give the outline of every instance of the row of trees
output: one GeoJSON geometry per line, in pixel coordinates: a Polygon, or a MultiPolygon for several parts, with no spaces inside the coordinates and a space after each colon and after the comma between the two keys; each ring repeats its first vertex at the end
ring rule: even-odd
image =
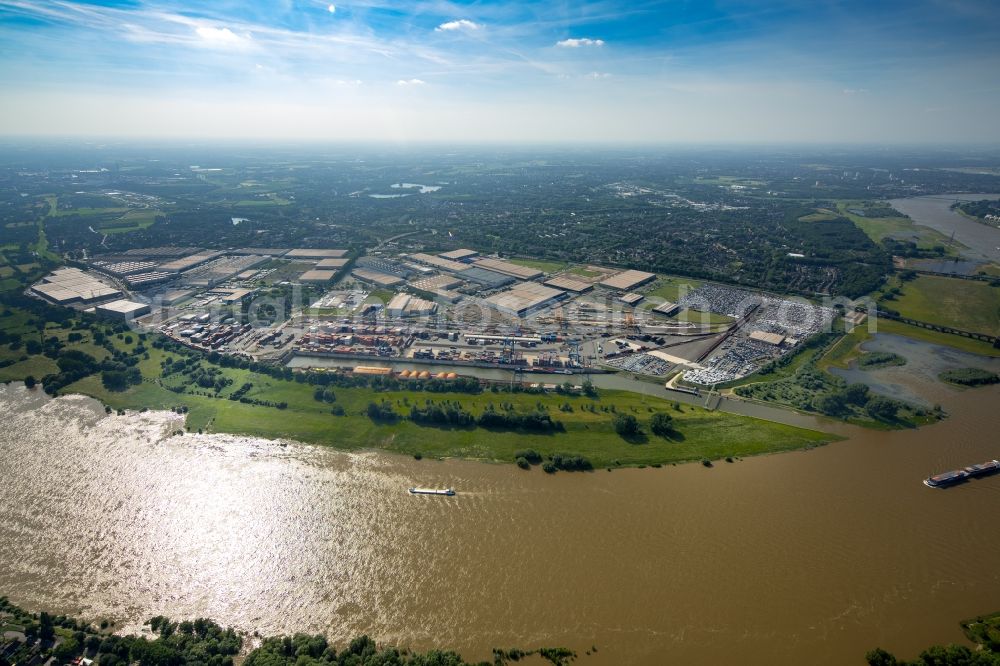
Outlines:
{"type": "MultiPolygon", "coordinates": [[[[423,406],[411,405],[407,418],[416,424],[426,425],[460,427],[477,427],[500,430],[515,430],[531,432],[563,432],[566,428],[561,421],[555,420],[541,408],[532,411],[520,412],[511,407],[498,409],[491,404],[477,417],[462,407],[460,403],[452,401],[437,403],[428,400],[423,406]]],[[[381,423],[393,423],[403,418],[394,408],[392,403],[386,400],[378,402],[372,401],[368,403],[365,413],[371,420],[381,423]]]]}
{"type": "MultiPolygon", "coordinates": [[[[619,413],[611,420],[616,433],[624,439],[633,439],[642,436],[643,428],[639,421],[633,414],[619,413]]],[[[649,423],[650,432],[660,437],[668,438],[676,432],[673,425],[673,417],[667,412],[656,412],[651,417],[649,423]]]]}

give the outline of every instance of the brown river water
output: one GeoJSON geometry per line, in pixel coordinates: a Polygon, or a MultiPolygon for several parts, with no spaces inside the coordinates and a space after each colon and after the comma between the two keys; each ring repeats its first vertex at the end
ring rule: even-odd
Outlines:
{"type": "Polygon", "coordinates": [[[697,465],[546,476],[540,470],[462,461],[420,461],[377,453],[347,454],[324,448],[221,435],[164,436],[180,425],[171,412],[105,416],[97,402],[76,395],[55,400],[19,385],[0,386],[3,426],[0,439],[0,593],[29,608],[115,619],[126,630],[154,615],[207,616],[252,632],[324,631],[338,641],[366,631],[381,641],[421,648],[449,646],[470,659],[488,658],[491,647],[562,645],[583,652],[595,644],[599,651],[579,664],[862,664],[864,652],[878,644],[907,657],[933,642],[961,642],[958,620],[1000,608],[1000,475],[946,490],[931,490],[920,483],[928,474],[1000,456],[1000,386],[962,392],[923,381],[926,398],[945,405],[952,417],[934,426],[906,432],[843,430],[851,439],[808,451],[752,458],[707,469],[697,465]],[[455,498],[409,496],[407,486],[456,486],[455,498]]]}

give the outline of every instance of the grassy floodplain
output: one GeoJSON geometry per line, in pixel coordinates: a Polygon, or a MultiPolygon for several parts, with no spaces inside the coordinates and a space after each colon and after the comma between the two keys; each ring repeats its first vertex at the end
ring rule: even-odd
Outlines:
{"type": "Polygon", "coordinates": [[[850,220],[877,244],[889,237],[903,237],[916,236],[916,245],[922,249],[929,249],[938,245],[947,247],[947,254],[955,254],[954,247],[949,247],[949,238],[943,234],[933,229],[915,224],[909,217],[898,215],[887,215],[883,216],[873,215],[860,216],[850,212],[849,209],[866,209],[863,201],[839,201],[837,205],[837,214],[850,220]]]}
{"type": "Polygon", "coordinates": [[[995,287],[987,282],[926,275],[920,275],[914,279],[900,284],[901,294],[883,305],[899,312],[902,316],[924,322],[994,335],[1000,334],[1000,287],[995,287]]]}
{"type": "MultiPolygon", "coordinates": [[[[585,456],[596,467],[651,465],[694,460],[745,456],[817,446],[837,438],[827,434],[751,418],[710,411],[631,392],[602,390],[596,398],[574,395],[514,393],[485,391],[477,394],[333,387],[337,398],[333,404],[315,400],[313,385],[234,368],[219,368],[200,356],[199,365],[233,381],[219,391],[201,388],[181,373],[164,376],[160,365],[167,357],[176,360],[182,355],[150,346],[154,336],[150,334],[145,342],[148,356],[137,363],[144,381],[118,393],[103,387],[99,372],[68,385],[60,392],[90,395],[114,409],[164,409],[187,408],[186,427],[192,431],[228,433],[295,440],[350,450],[375,448],[432,458],[454,457],[512,462],[516,451],[531,448],[545,456],[557,454],[585,456]],[[522,413],[542,409],[565,426],[565,432],[553,433],[419,425],[404,418],[394,423],[375,423],[364,413],[369,402],[388,401],[401,417],[409,412],[409,406],[450,401],[477,415],[491,404],[499,408],[505,403],[522,413]],[[645,434],[627,441],[615,432],[611,419],[622,413],[636,416],[645,434]],[[668,438],[652,435],[647,423],[655,412],[671,414],[676,431],[668,438]],[[253,385],[243,396],[257,401],[288,404],[284,409],[228,399],[247,382],[253,385]],[[333,405],[343,408],[343,416],[332,414],[333,405]]],[[[52,359],[4,345],[0,347],[0,360],[16,361],[0,369],[3,381],[21,379],[30,374],[39,379],[57,369],[52,359]]],[[[40,335],[60,338],[68,349],[79,349],[102,359],[108,351],[94,344],[91,331],[85,332],[81,340],[68,342],[69,329],[49,324],[40,335]]],[[[14,312],[0,321],[4,331],[21,334],[26,340],[40,333],[25,313],[14,312]]],[[[131,353],[140,342],[136,333],[108,337],[115,349],[131,353]]]]}
{"type": "Polygon", "coordinates": [[[567,267],[567,263],[560,261],[553,261],[537,259],[517,258],[512,258],[507,260],[511,263],[542,271],[549,274],[559,272],[563,270],[567,267]]]}

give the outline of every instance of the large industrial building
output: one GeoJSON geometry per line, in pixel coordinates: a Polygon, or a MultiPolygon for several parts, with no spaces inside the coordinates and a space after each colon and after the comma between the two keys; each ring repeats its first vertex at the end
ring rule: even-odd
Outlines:
{"type": "Polygon", "coordinates": [[[394,317],[426,316],[434,313],[437,308],[437,304],[433,302],[407,294],[402,293],[398,293],[389,302],[386,309],[389,316],[394,317]]]}
{"type": "Polygon", "coordinates": [[[540,270],[524,266],[500,259],[486,258],[481,258],[475,261],[475,266],[514,277],[518,279],[527,280],[531,280],[542,276],[544,273],[540,270]]]}
{"type": "Polygon", "coordinates": [[[96,314],[107,317],[122,320],[128,320],[150,313],[150,306],[144,303],[123,299],[119,299],[111,302],[99,305],[95,309],[96,314]]]}
{"type": "Polygon", "coordinates": [[[601,281],[601,285],[610,289],[625,291],[630,291],[655,279],[656,274],[635,270],[625,270],[601,281]]]}
{"type": "Polygon", "coordinates": [[[32,287],[33,292],[56,304],[63,305],[74,303],[87,303],[121,295],[121,291],[107,285],[96,278],[76,268],[67,267],[58,269],[43,278],[43,282],[32,287]]]}
{"type": "Polygon", "coordinates": [[[463,248],[441,253],[438,256],[455,261],[460,261],[472,258],[478,256],[478,252],[468,249],[463,248]]]}
{"type": "Polygon", "coordinates": [[[147,272],[156,268],[158,264],[155,262],[147,260],[123,260],[121,261],[93,261],[92,266],[102,272],[118,277],[133,274],[147,272]]]}
{"type": "Polygon", "coordinates": [[[438,269],[455,273],[468,269],[469,265],[454,260],[428,254],[424,253],[415,253],[408,256],[413,261],[432,266],[438,269]]]}
{"type": "Polygon", "coordinates": [[[677,313],[681,308],[681,306],[675,303],[667,301],[653,308],[653,312],[669,317],[677,313]]]}
{"type": "Polygon", "coordinates": [[[467,282],[472,282],[479,285],[485,289],[496,289],[516,282],[515,277],[473,266],[469,266],[455,274],[467,282]]]}
{"type": "Polygon", "coordinates": [[[128,275],[123,278],[129,287],[142,288],[150,285],[175,279],[177,274],[165,271],[156,270],[147,272],[139,273],[128,275]]]}
{"type": "Polygon", "coordinates": [[[628,292],[619,296],[618,300],[626,305],[634,307],[640,303],[645,298],[644,295],[636,292],[628,292]]]}
{"type": "Polygon", "coordinates": [[[395,276],[407,278],[414,272],[401,263],[393,260],[379,257],[363,256],[356,260],[355,265],[361,268],[395,276]]]}
{"type": "Polygon", "coordinates": [[[387,287],[401,284],[405,281],[400,277],[362,268],[357,268],[352,271],[352,275],[359,280],[378,286],[387,287]]]}
{"type": "Polygon", "coordinates": [[[217,251],[204,251],[195,254],[186,256],[161,264],[158,268],[162,271],[172,272],[177,273],[189,270],[206,263],[217,257],[221,256],[222,253],[217,251]]]}
{"type": "Polygon", "coordinates": [[[259,248],[247,247],[235,250],[231,253],[239,255],[258,255],[272,257],[282,257],[290,251],[288,248],[259,248]]]}
{"type": "Polygon", "coordinates": [[[551,305],[566,297],[566,292],[551,288],[538,283],[529,282],[520,284],[486,299],[489,303],[502,312],[516,316],[521,317],[531,314],[551,305]]]}
{"type": "Polygon", "coordinates": [[[337,271],[331,270],[317,270],[315,269],[306,271],[300,275],[299,282],[309,284],[328,284],[335,276],[337,271]]]}
{"type": "Polygon", "coordinates": [[[761,331],[754,331],[750,333],[749,338],[752,340],[763,342],[770,345],[779,346],[785,341],[785,336],[777,333],[761,331]]]}
{"type": "Polygon", "coordinates": [[[437,275],[411,281],[410,284],[416,289],[432,292],[441,289],[451,289],[463,284],[459,278],[448,275],[437,275]]]}
{"type": "Polygon", "coordinates": [[[321,270],[338,270],[344,267],[349,260],[346,258],[330,258],[319,261],[314,268],[321,270]]]}
{"type": "Polygon", "coordinates": [[[593,289],[595,287],[591,283],[576,279],[564,275],[551,278],[544,283],[554,288],[575,293],[584,293],[593,289]]]}
{"type": "Polygon", "coordinates": [[[287,259],[312,259],[319,260],[331,258],[339,258],[347,255],[347,250],[339,249],[298,248],[290,250],[281,256],[287,259]]]}
{"type": "Polygon", "coordinates": [[[210,288],[246,270],[260,265],[268,261],[266,257],[255,255],[245,255],[241,256],[229,256],[219,257],[198,267],[185,272],[182,278],[183,282],[190,286],[210,288]]]}

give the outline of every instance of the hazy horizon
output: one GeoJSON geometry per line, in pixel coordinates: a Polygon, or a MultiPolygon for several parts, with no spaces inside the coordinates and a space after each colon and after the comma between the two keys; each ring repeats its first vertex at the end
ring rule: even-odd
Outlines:
{"type": "Polygon", "coordinates": [[[1000,144],[994,110],[1000,102],[1000,49],[991,30],[1000,20],[1000,7],[991,2],[819,2],[716,3],[604,2],[584,4],[415,2],[217,2],[206,8],[181,0],[42,1],[0,0],[0,79],[6,91],[0,123],[7,137],[157,138],[458,144],[857,145],[1000,144]]]}

